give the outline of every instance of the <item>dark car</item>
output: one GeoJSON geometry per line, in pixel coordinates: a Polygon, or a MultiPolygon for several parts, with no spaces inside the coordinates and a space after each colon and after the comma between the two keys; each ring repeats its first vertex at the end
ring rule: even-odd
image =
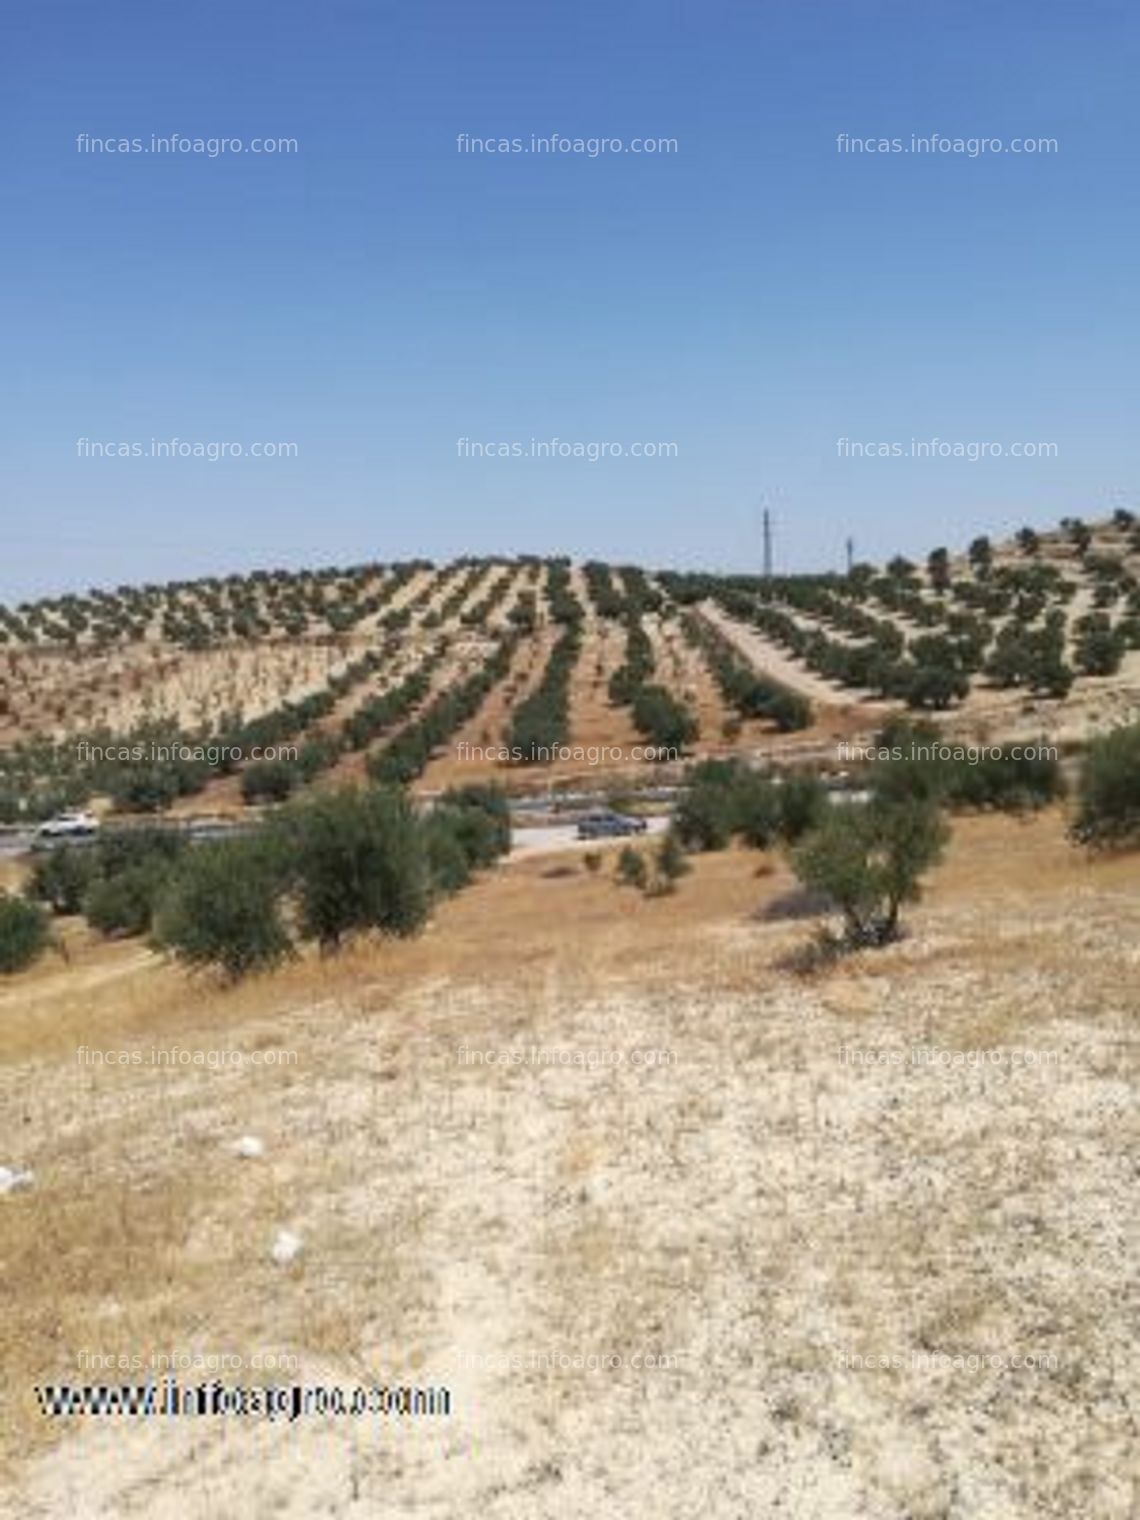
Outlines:
{"type": "Polygon", "coordinates": [[[578,822],[577,835],[580,840],[586,840],[625,836],[646,832],[648,824],[646,819],[627,816],[611,811],[598,811],[586,815],[578,822]]]}

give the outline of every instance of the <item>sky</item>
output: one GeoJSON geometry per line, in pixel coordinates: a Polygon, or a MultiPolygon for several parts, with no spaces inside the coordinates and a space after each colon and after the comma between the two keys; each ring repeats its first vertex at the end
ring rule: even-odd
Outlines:
{"type": "Polygon", "coordinates": [[[772,513],[777,569],[839,568],[850,535],[858,558],[876,559],[1139,504],[1137,319],[1140,9],[1102,0],[477,0],[199,0],[178,7],[139,0],[8,0],[0,26],[5,237],[0,242],[3,406],[0,599],[250,569],[473,554],[557,553],[658,566],[758,569],[762,510],[772,513]],[[226,150],[98,151],[93,141],[171,139],[226,150]],[[532,152],[472,151],[472,140],[557,138],[560,146],[532,152]],[[949,144],[914,152],[854,150],[851,140],[931,139],[949,144]],[[1012,152],[1013,139],[1047,140],[1038,152],[1012,152]],[[633,139],[664,139],[659,152],[632,152],[633,139]],[[253,152],[263,138],[287,140],[281,152],[253,152]]]}

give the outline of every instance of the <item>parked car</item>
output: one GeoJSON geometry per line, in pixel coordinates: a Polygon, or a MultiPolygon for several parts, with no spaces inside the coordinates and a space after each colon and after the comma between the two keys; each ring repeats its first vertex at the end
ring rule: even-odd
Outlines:
{"type": "Polygon", "coordinates": [[[586,840],[625,836],[646,832],[648,825],[646,819],[628,816],[607,810],[590,813],[579,820],[577,828],[577,837],[581,840],[586,840]]]}
{"type": "Polygon", "coordinates": [[[61,813],[41,824],[37,831],[38,836],[47,838],[85,837],[93,835],[99,831],[99,821],[92,813],[77,811],[61,813]]]}

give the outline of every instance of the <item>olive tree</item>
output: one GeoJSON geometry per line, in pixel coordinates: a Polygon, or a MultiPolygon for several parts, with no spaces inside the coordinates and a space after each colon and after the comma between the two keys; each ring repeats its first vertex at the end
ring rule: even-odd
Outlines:
{"type": "Polygon", "coordinates": [[[805,887],[828,898],[844,916],[844,945],[850,948],[884,945],[898,937],[900,906],[919,899],[921,875],[939,860],[949,835],[947,826],[937,807],[927,802],[908,800],[886,802],[875,800],[865,805],[832,810],[791,856],[794,870],[805,887]]]}

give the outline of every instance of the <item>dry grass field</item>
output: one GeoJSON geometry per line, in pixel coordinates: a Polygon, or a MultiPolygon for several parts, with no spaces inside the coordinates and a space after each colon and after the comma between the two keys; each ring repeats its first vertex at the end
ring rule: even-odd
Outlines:
{"type": "Polygon", "coordinates": [[[1122,1520],[1136,1512],[1136,1367],[1126,1350],[1135,1301],[1135,1011],[1140,979],[1140,857],[1090,860],[1067,844],[1059,812],[1027,820],[964,818],[902,943],[808,978],[786,969],[812,925],[770,915],[793,882],[782,860],[739,850],[699,857],[674,896],[648,900],[565,855],[510,862],[444,906],[417,940],[357,947],[225,990],[130,943],[107,944],[69,926],[68,963],[51,956],[0,989],[0,1164],[34,1169],[35,1187],[0,1197],[5,1517],[438,1516],[794,1516],[798,1520],[1122,1520]],[[285,1374],[248,1366],[222,1381],[447,1384],[453,1412],[439,1419],[44,1419],[31,1389],[46,1382],[139,1381],[144,1374],[84,1370],[90,1354],[294,1360],[285,1374]],[[77,1051],[236,1051],[242,1061],[216,1068],[88,1065],[77,1051]],[[547,1051],[543,1064],[484,1064],[469,1053],[530,1050],[547,1051]],[[303,1242],[290,1264],[270,1258],[281,1229],[303,1242]],[[232,1147],[245,1134],[264,1142],[261,1157],[240,1160],[232,1147]]]}

